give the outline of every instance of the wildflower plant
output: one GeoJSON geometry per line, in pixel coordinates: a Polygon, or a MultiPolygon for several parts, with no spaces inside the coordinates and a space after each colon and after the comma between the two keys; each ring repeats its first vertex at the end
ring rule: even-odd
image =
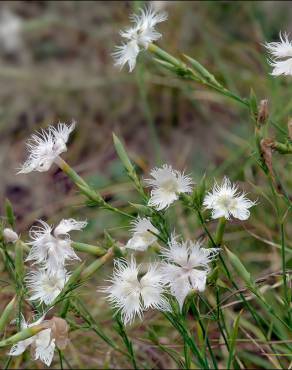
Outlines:
{"type": "MultiPolygon", "coordinates": [[[[275,338],[279,354],[272,361],[276,368],[285,368],[289,361],[282,362],[282,353],[291,349],[288,338],[292,328],[291,313],[291,295],[286,265],[285,220],[291,209],[291,200],[285,191],[280,192],[271,161],[272,153],[292,154],[291,138],[284,141],[269,138],[263,128],[268,118],[262,104],[258,106],[255,95],[243,98],[224,87],[203,65],[193,58],[184,55],[184,60],[176,58],[154,44],[162,35],[154,28],[167,18],[166,14],[155,12],[152,7],[146,7],[131,18],[133,26],[120,32],[125,41],[115,52],[116,64],[122,67],[128,63],[130,72],[134,70],[140,50],[146,50],[155,57],[154,61],[179,78],[201,84],[249,109],[255,128],[254,155],[270,186],[280,218],[282,269],[278,280],[283,290],[283,297],[277,304],[282,310],[276,310],[275,305],[259,284],[262,280],[255,279],[245,265],[244,256],[238,256],[236,250],[230,251],[231,240],[225,240],[225,229],[234,227],[234,220],[245,221],[253,219],[253,213],[262,204],[255,202],[256,196],[251,192],[248,197],[226,176],[210,190],[213,180],[208,174],[196,184],[192,176],[166,163],[139,176],[122,143],[114,134],[114,146],[129,178],[140,198],[140,203],[130,203],[126,208],[116,207],[81,177],[61,156],[67,149],[69,136],[75,128],[75,124],[59,123],[32,135],[27,143],[28,155],[18,174],[49,171],[54,162],[64,172],[86,199],[86,205],[103,209],[124,218],[129,228],[126,239],[117,240],[106,230],[105,240],[98,245],[94,241],[83,242],[75,241],[86,227],[88,223],[71,218],[59,220],[56,228],[41,219],[29,231],[28,241],[18,233],[12,205],[8,200],[5,205],[5,217],[0,229],[1,257],[15,293],[0,315],[1,348],[10,348],[7,352],[10,357],[20,356],[31,346],[32,360],[39,360],[47,366],[57,363],[57,351],[62,369],[71,331],[91,331],[138,369],[144,365],[128,333],[128,327],[139,325],[148,330],[149,339],[175,362],[178,367],[189,368],[218,369],[224,361],[225,368],[244,368],[244,355],[235,349],[240,330],[253,342],[257,342],[251,334],[261,337],[268,349],[274,350],[270,339],[275,338]],[[115,329],[123,344],[123,348],[99,325],[79,296],[87,281],[99,273],[97,290],[110,306],[115,329]],[[154,314],[163,322],[163,326],[175,331],[175,339],[182,345],[175,350],[163,342],[151,321],[154,314]],[[174,230],[178,227],[176,217],[170,218],[179,209],[190,215],[190,232],[177,236],[174,230]],[[237,317],[230,317],[226,320],[225,309],[232,304],[240,305],[241,310],[237,317]],[[213,345],[210,327],[215,327],[220,336],[218,343],[226,347],[225,353],[213,345]],[[33,316],[32,324],[28,324],[23,317],[24,311],[33,316]],[[282,214],[279,205],[279,197],[286,207],[282,214]],[[109,277],[103,269],[105,264],[112,270],[109,277]],[[265,319],[258,313],[256,306],[263,309],[265,319]],[[15,335],[10,332],[13,321],[15,325],[15,335]],[[81,259],[79,252],[85,253],[87,257],[81,259]],[[237,300],[224,304],[230,297],[237,300]],[[267,329],[267,318],[272,323],[267,329]]],[[[273,75],[289,74],[289,43],[287,35],[282,35],[280,43],[269,43],[265,45],[275,59],[273,75]],[[282,57],[288,60],[277,61],[282,57]]],[[[237,222],[236,227],[244,229],[243,222],[237,222]]]]}

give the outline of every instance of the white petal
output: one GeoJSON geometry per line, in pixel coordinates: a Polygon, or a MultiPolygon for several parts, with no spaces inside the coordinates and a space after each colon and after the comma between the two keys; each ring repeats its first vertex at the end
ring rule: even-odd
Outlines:
{"type": "Polygon", "coordinates": [[[112,54],[115,60],[115,64],[116,66],[120,66],[120,68],[121,68],[125,67],[123,66],[128,63],[129,68],[129,72],[132,72],[135,67],[136,63],[136,59],[140,51],[140,49],[136,40],[134,40],[120,46],[117,46],[115,52],[112,54]]]}
{"type": "Polygon", "coordinates": [[[70,219],[63,219],[55,229],[54,231],[54,235],[57,237],[61,236],[62,235],[66,235],[71,231],[76,230],[80,230],[86,227],[87,226],[87,222],[85,221],[76,221],[76,220],[72,218],[70,219]]]}
{"type": "Polygon", "coordinates": [[[32,342],[32,340],[33,339],[29,338],[28,339],[21,341],[14,345],[13,345],[8,354],[11,356],[17,356],[23,353],[26,349],[32,342]]]}

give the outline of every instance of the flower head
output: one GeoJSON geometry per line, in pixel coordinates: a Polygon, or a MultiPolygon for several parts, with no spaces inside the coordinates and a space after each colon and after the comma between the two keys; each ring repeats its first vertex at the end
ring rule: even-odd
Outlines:
{"type": "Polygon", "coordinates": [[[184,301],[187,295],[191,290],[204,291],[205,289],[207,276],[210,270],[208,265],[218,253],[219,249],[215,248],[203,248],[199,242],[186,241],[181,243],[177,241],[177,238],[173,235],[168,244],[168,248],[162,249],[162,255],[165,259],[167,261],[163,263],[160,270],[161,272],[163,281],[170,287],[171,294],[175,296],[182,310],[184,301]]]}
{"type": "Polygon", "coordinates": [[[138,217],[133,223],[133,230],[132,228],[133,235],[131,239],[127,242],[126,248],[134,249],[135,250],[144,251],[157,240],[157,237],[150,232],[151,231],[156,234],[159,234],[159,232],[152,224],[148,218],[142,218],[138,217]]]}
{"type": "Polygon", "coordinates": [[[39,302],[47,305],[51,304],[60,293],[63,289],[69,277],[68,273],[62,269],[57,270],[50,274],[45,270],[41,269],[41,270],[30,272],[26,277],[26,283],[28,287],[32,293],[30,300],[39,300],[39,302]]]}
{"type": "Polygon", "coordinates": [[[49,170],[51,166],[60,154],[67,151],[67,147],[66,144],[69,138],[70,133],[74,130],[75,126],[74,121],[71,125],[67,125],[63,123],[59,123],[57,127],[49,126],[46,130],[42,130],[37,133],[32,135],[30,139],[28,140],[26,145],[28,150],[28,158],[21,167],[18,173],[28,173],[34,171],[44,172],[49,170]]]}
{"type": "MultiPolygon", "coordinates": [[[[35,335],[22,341],[20,341],[12,347],[9,353],[10,356],[17,356],[21,354],[25,351],[28,346],[32,346],[33,350],[33,354],[34,360],[40,360],[48,366],[50,366],[54,355],[55,345],[55,339],[51,335],[51,328],[46,328],[35,335]]],[[[27,324],[24,318],[22,318],[21,327],[23,329],[37,325],[41,324],[43,317],[40,318],[40,319],[31,324],[27,324]]]]}
{"type": "Polygon", "coordinates": [[[41,226],[33,226],[30,231],[30,237],[32,240],[29,244],[31,245],[31,249],[26,260],[28,261],[32,260],[36,263],[43,264],[48,271],[49,274],[54,273],[59,270],[64,268],[65,262],[69,260],[79,259],[75,252],[71,246],[71,240],[68,232],[75,230],[80,230],[88,224],[82,221],[77,221],[73,219],[66,219],[61,221],[55,229],[42,220],[39,220],[41,226]]]}
{"type": "Polygon", "coordinates": [[[279,38],[280,36],[280,42],[275,42],[265,43],[264,45],[268,51],[271,55],[271,60],[268,61],[274,69],[271,74],[275,76],[284,75],[292,75],[292,42],[288,40],[288,36],[285,32],[284,34],[280,33],[279,38]]]}
{"type": "Polygon", "coordinates": [[[247,198],[245,193],[239,193],[236,185],[231,183],[229,179],[225,177],[221,185],[215,184],[211,192],[208,193],[205,198],[203,204],[206,208],[212,210],[212,218],[214,219],[224,217],[228,219],[232,216],[240,220],[245,220],[249,218],[250,214],[249,209],[257,203],[252,201],[247,198]]]}
{"type": "Polygon", "coordinates": [[[122,318],[125,324],[131,323],[137,314],[141,318],[144,311],[150,308],[155,308],[162,311],[169,310],[169,304],[163,296],[164,288],[161,275],[156,264],[150,264],[146,273],[141,277],[139,276],[141,271],[141,265],[137,266],[134,258],[132,258],[130,262],[123,259],[119,259],[115,260],[115,266],[113,276],[110,281],[111,285],[102,289],[107,295],[108,300],[112,303],[114,307],[121,311],[122,318]]]}
{"type": "Polygon", "coordinates": [[[155,168],[151,170],[150,175],[154,178],[145,180],[148,185],[154,187],[151,191],[151,197],[149,201],[148,205],[155,207],[158,211],[166,208],[170,206],[174,201],[178,199],[180,193],[188,193],[192,191],[192,186],[193,182],[191,178],[183,173],[176,170],[173,170],[171,166],[165,164],[160,168],[155,168]]]}
{"type": "Polygon", "coordinates": [[[156,12],[151,5],[146,8],[140,10],[140,15],[133,14],[130,18],[133,23],[133,26],[121,31],[120,35],[127,41],[121,45],[116,47],[116,50],[113,54],[115,61],[115,65],[122,67],[128,62],[129,70],[131,73],[135,67],[136,63],[136,59],[141,49],[147,49],[149,44],[150,43],[157,40],[161,37],[161,34],[154,29],[155,25],[162,22],[167,19],[167,14],[164,12],[156,12]]]}

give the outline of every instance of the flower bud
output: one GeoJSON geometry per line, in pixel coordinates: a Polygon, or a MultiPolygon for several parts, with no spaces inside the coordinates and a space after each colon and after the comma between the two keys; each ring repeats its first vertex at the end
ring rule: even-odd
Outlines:
{"type": "Polygon", "coordinates": [[[266,123],[269,116],[268,107],[268,100],[266,99],[262,99],[264,100],[261,100],[258,108],[258,112],[257,121],[258,125],[263,125],[266,123]]]}
{"type": "Polygon", "coordinates": [[[8,228],[5,228],[3,231],[3,236],[6,243],[15,243],[18,239],[19,238],[16,232],[15,233],[12,229],[8,228]]]}

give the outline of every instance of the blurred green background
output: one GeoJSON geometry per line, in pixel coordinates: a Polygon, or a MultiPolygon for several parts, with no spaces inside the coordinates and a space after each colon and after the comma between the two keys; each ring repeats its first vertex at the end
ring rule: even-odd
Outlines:
{"type": "MultiPolygon", "coordinates": [[[[0,195],[0,210],[3,215],[3,201],[7,196],[12,203],[17,217],[17,229],[26,241],[28,228],[39,218],[56,224],[62,218],[74,217],[89,220],[89,225],[84,233],[79,233],[78,240],[94,243],[103,239],[104,228],[123,244],[129,238],[129,223],[102,210],[83,208],[83,200],[69,180],[54,165],[50,172],[16,176],[18,166],[25,158],[25,141],[35,130],[60,122],[77,121],[77,128],[70,140],[68,151],[64,156],[68,163],[106,198],[116,206],[129,210],[129,201],[137,203],[141,201],[126,176],[112,144],[112,131],[122,138],[139,173],[146,178],[152,166],[165,163],[191,174],[197,182],[206,172],[210,185],[215,177],[218,181],[225,175],[242,184],[252,199],[259,199],[260,205],[253,212],[253,217],[244,224],[248,232],[233,222],[225,238],[254,271],[255,276],[262,276],[281,267],[280,252],[267,242],[277,241],[278,235],[267,183],[255,160],[253,139],[254,129],[247,110],[214,92],[177,78],[166,72],[145,52],[140,55],[136,69],[130,74],[125,67],[121,72],[114,67],[111,54],[115,45],[120,43],[119,30],[129,25],[128,15],[137,9],[143,2],[111,1],[3,1],[0,5],[0,195]]],[[[292,3],[283,1],[153,1],[154,8],[168,11],[169,19],[158,27],[163,36],[158,44],[173,55],[187,54],[197,59],[231,90],[244,97],[249,95],[252,86],[259,99],[268,98],[271,116],[280,128],[276,130],[271,125],[269,135],[281,140],[287,130],[287,122],[292,110],[291,78],[274,78],[269,75],[270,69],[262,42],[278,39],[279,31],[291,31],[292,3]]],[[[69,357],[75,366],[103,366],[105,344],[89,334],[83,340],[80,351],[71,347],[69,357]],[[92,351],[100,351],[101,357],[91,358],[92,351]]],[[[202,232],[196,220],[188,217],[178,205],[171,210],[169,218],[175,229],[186,237],[200,237],[202,232]]],[[[86,302],[92,303],[92,312],[97,318],[107,305],[99,293],[98,301],[92,292],[104,275],[104,271],[82,295],[86,302]]],[[[275,168],[287,191],[291,190],[291,159],[275,155],[275,168]]],[[[138,319],[137,345],[147,362],[147,352],[158,361],[156,352],[138,339],[139,333],[145,331],[138,319]]],[[[169,360],[161,358],[161,367],[173,366],[169,360]]],[[[110,311],[102,325],[110,328],[110,311]]],[[[292,234],[291,225],[287,236],[292,234]]]]}

